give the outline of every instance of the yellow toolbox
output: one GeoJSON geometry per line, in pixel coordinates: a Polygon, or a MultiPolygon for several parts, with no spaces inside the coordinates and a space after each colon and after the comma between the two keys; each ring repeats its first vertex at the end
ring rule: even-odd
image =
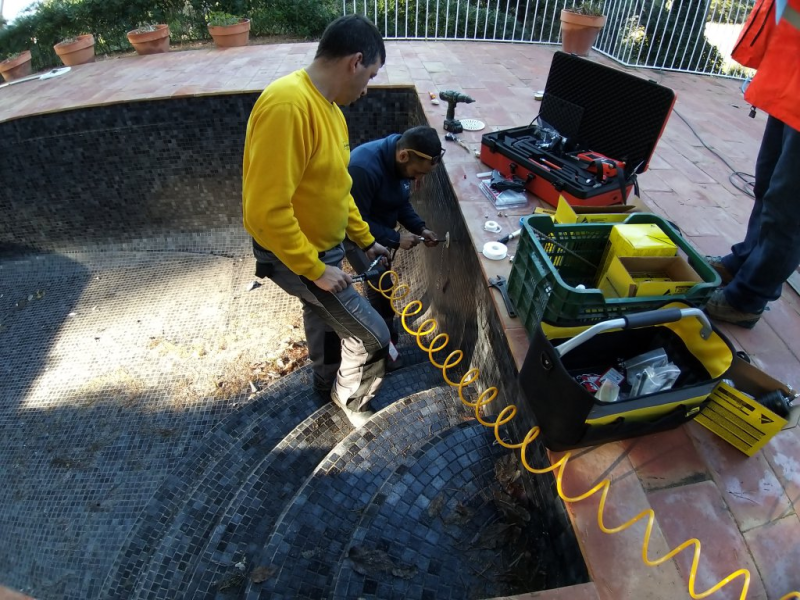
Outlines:
{"type": "Polygon", "coordinates": [[[648,256],[677,256],[677,247],[667,234],[655,223],[624,223],[614,225],[611,229],[607,245],[602,258],[598,281],[599,282],[607,271],[614,256],[621,257],[648,256]]]}
{"type": "Polygon", "coordinates": [[[598,288],[606,297],[615,298],[650,296],[666,296],[686,293],[695,286],[704,282],[702,278],[689,264],[685,259],[679,256],[666,257],[660,256],[632,257],[621,257],[613,256],[606,272],[598,283],[598,288]]]}

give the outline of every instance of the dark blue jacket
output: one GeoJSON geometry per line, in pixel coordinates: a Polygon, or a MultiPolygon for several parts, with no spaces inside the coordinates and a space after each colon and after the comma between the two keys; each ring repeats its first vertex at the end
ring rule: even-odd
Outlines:
{"type": "Polygon", "coordinates": [[[395,162],[396,145],[401,135],[393,134],[385,138],[365,143],[357,147],[351,152],[349,170],[353,180],[352,194],[362,216],[369,226],[370,231],[379,243],[390,248],[398,248],[400,236],[394,228],[398,222],[410,232],[420,236],[426,224],[414,210],[409,200],[412,180],[403,178],[398,174],[395,162]]]}

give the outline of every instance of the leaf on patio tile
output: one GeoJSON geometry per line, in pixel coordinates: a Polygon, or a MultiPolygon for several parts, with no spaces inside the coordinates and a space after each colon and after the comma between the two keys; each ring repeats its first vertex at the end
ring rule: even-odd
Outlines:
{"type": "Polygon", "coordinates": [[[267,580],[271,577],[277,572],[277,568],[273,566],[262,566],[254,568],[250,575],[250,580],[254,583],[261,583],[267,580]]]}

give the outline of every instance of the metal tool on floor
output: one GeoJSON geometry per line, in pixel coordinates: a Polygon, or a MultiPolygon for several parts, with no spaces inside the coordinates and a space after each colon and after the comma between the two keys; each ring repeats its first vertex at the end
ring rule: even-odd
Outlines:
{"type": "Polygon", "coordinates": [[[467,143],[457,136],[451,133],[448,133],[444,135],[446,141],[455,142],[457,143],[468,152],[471,154],[472,150],[467,143]]]}
{"type": "Polygon", "coordinates": [[[500,291],[504,301],[509,317],[513,318],[517,317],[516,311],[509,297],[507,287],[507,281],[505,277],[501,276],[491,277],[488,280],[489,287],[494,287],[500,291]]]}
{"type": "Polygon", "coordinates": [[[60,76],[67,73],[71,70],[71,67],[67,66],[66,67],[56,68],[44,73],[31,75],[0,84],[0,89],[8,86],[15,85],[29,81],[38,80],[45,80],[60,76]]]}
{"type": "Polygon", "coordinates": [[[522,232],[522,228],[516,230],[501,238],[498,242],[502,244],[506,244],[510,241],[521,236],[522,232]]]}
{"type": "Polygon", "coordinates": [[[448,107],[446,117],[444,121],[443,128],[447,131],[454,133],[460,133],[464,130],[461,122],[455,119],[454,113],[456,104],[461,102],[466,103],[472,103],[476,101],[473,98],[463,93],[451,90],[446,90],[439,93],[440,98],[448,103],[448,107]]]}

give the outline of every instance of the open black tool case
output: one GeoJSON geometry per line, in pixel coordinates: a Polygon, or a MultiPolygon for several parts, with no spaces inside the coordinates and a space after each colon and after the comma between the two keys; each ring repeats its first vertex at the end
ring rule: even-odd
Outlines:
{"type": "Polygon", "coordinates": [[[604,206],[624,203],[636,182],[636,176],[646,170],[657,143],[663,131],[675,101],[673,90],[637,76],[563,52],[557,52],[554,56],[536,124],[489,133],[482,136],[481,161],[508,177],[516,177],[523,181],[527,190],[555,207],[561,194],[573,206],[604,206]]]}

